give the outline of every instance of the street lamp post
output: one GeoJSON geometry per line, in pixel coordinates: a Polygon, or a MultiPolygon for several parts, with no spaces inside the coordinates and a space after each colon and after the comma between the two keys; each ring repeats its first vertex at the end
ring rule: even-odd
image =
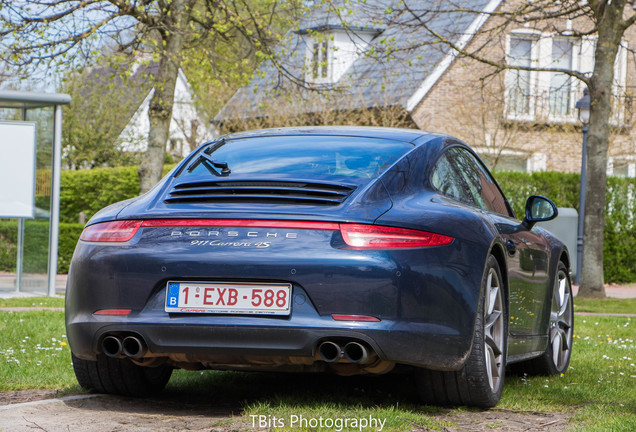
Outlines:
{"type": "Polygon", "coordinates": [[[581,268],[582,264],[583,240],[584,214],[585,204],[586,182],[586,153],[587,141],[588,125],[590,117],[590,101],[589,90],[585,87],[583,97],[575,104],[578,111],[578,118],[582,125],[583,140],[582,147],[582,159],[581,166],[580,189],[578,221],[577,244],[577,265],[574,284],[580,285],[581,268]]]}

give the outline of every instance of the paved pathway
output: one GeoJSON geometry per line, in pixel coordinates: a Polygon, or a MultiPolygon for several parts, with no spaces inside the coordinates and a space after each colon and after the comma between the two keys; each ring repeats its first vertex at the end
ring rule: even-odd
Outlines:
{"type": "MultiPolygon", "coordinates": [[[[606,285],[605,289],[607,297],[618,298],[636,298],[636,283],[631,284],[621,285],[606,285]]],[[[578,293],[578,286],[572,285],[573,291],[575,297],[578,293]]]]}

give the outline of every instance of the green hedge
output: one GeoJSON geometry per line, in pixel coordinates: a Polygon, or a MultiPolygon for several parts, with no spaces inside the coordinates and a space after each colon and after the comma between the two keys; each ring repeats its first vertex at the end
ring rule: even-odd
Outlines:
{"type": "MultiPolygon", "coordinates": [[[[607,184],[604,254],[604,277],[606,282],[628,283],[636,282],[636,215],[636,178],[627,178],[609,177],[607,184]]],[[[539,172],[530,174],[515,172],[497,172],[495,176],[506,195],[509,199],[518,217],[523,217],[526,198],[530,195],[535,194],[543,195],[551,199],[560,207],[568,207],[575,208],[578,212],[579,202],[579,175],[553,172],[539,172]]]]}
{"type": "MultiPolygon", "coordinates": [[[[80,212],[85,212],[87,220],[98,210],[112,203],[136,196],[140,187],[136,167],[121,167],[76,171],[63,171],[61,179],[61,215],[58,269],[62,273],[68,270],[74,247],[83,227],[77,223],[80,212]]],[[[618,283],[636,282],[636,228],[636,179],[609,177],[608,185],[604,255],[605,281],[618,283]]],[[[579,184],[579,175],[553,172],[526,173],[514,172],[497,172],[496,177],[518,216],[522,216],[526,199],[529,195],[538,194],[549,197],[560,207],[572,207],[578,210],[579,184]]],[[[47,253],[48,233],[45,223],[36,220],[27,222],[28,235],[26,248],[30,251],[25,258],[25,271],[41,270],[39,263],[47,261],[39,258],[47,253]]],[[[15,271],[15,252],[16,222],[0,222],[0,271],[15,271]]],[[[173,167],[166,166],[164,173],[173,167]]]]}
{"type": "Polygon", "coordinates": [[[112,203],[136,196],[139,192],[139,180],[136,167],[119,167],[115,168],[99,168],[88,170],[62,171],[61,176],[60,205],[60,222],[78,223],[80,212],[84,212],[87,220],[100,209],[112,203]]]}
{"type": "MultiPolygon", "coordinates": [[[[113,203],[137,196],[139,192],[139,179],[136,166],[132,166],[111,168],[97,168],[89,170],[70,170],[62,171],[61,176],[60,209],[60,222],[77,223],[81,212],[85,213],[87,220],[99,210],[113,203]]],[[[164,176],[171,168],[175,165],[166,165],[164,169],[164,176]]]]}
{"type": "MultiPolygon", "coordinates": [[[[36,220],[25,220],[25,237],[23,270],[27,273],[46,273],[48,264],[48,250],[49,224],[47,220],[36,220]]],[[[2,220],[0,224],[0,271],[16,272],[17,242],[17,228],[18,224],[16,220],[2,220]]],[[[79,224],[60,223],[58,249],[58,273],[67,273],[75,246],[83,229],[83,225],[79,224]]]]}

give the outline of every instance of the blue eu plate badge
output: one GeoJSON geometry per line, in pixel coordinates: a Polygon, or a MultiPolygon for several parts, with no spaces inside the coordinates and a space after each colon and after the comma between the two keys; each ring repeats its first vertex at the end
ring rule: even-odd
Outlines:
{"type": "Polygon", "coordinates": [[[166,305],[169,307],[175,307],[178,305],[179,293],[179,288],[180,284],[178,283],[169,283],[168,286],[168,290],[167,301],[166,305]]]}

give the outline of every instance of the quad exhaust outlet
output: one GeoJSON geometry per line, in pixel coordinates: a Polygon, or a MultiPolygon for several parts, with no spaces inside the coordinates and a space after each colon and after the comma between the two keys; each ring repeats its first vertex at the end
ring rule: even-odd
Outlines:
{"type": "Polygon", "coordinates": [[[367,363],[369,359],[369,355],[368,351],[365,346],[359,343],[355,342],[350,342],[345,345],[343,350],[344,356],[347,360],[353,363],[367,363]]]}
{"type": "Polygon", "coordinates": [[[102,342],[102,349],[103,353],[112,358],[124,358],[126,357],[134,359],[142,359],[147,352],[147,348],[144,342],[138,336],[126,336],[123,340],[119,337],[111,335],[107,335],[102,342]]]}
{"type": "Polygon", "coordinates": [[[145,344],[138,338],[134,336],[127,336],[123,341],[123,352],[125,356],[135,359],[143,358],[147,351],[145,344]]]}
{"type": "Polygon", "coordinates": [[[343,347],[338,343],[330,341],[323,341],[318,348],[318,352],[322,360],[328,363],[333,363],[338,361],[343,358],[351,363],[355,363],[364,364],[368,363],[371,356],[366,346],[357,342],[348,342],[343,347]]]}
{"type": "Polygon", "coordinates": [[[122,349],[123,349],[121,340],[119,338],[112,336],[106,336],[102,342],[102,351],[108,356],[114,358],[120,358],[122,355],[122,349]]]}

